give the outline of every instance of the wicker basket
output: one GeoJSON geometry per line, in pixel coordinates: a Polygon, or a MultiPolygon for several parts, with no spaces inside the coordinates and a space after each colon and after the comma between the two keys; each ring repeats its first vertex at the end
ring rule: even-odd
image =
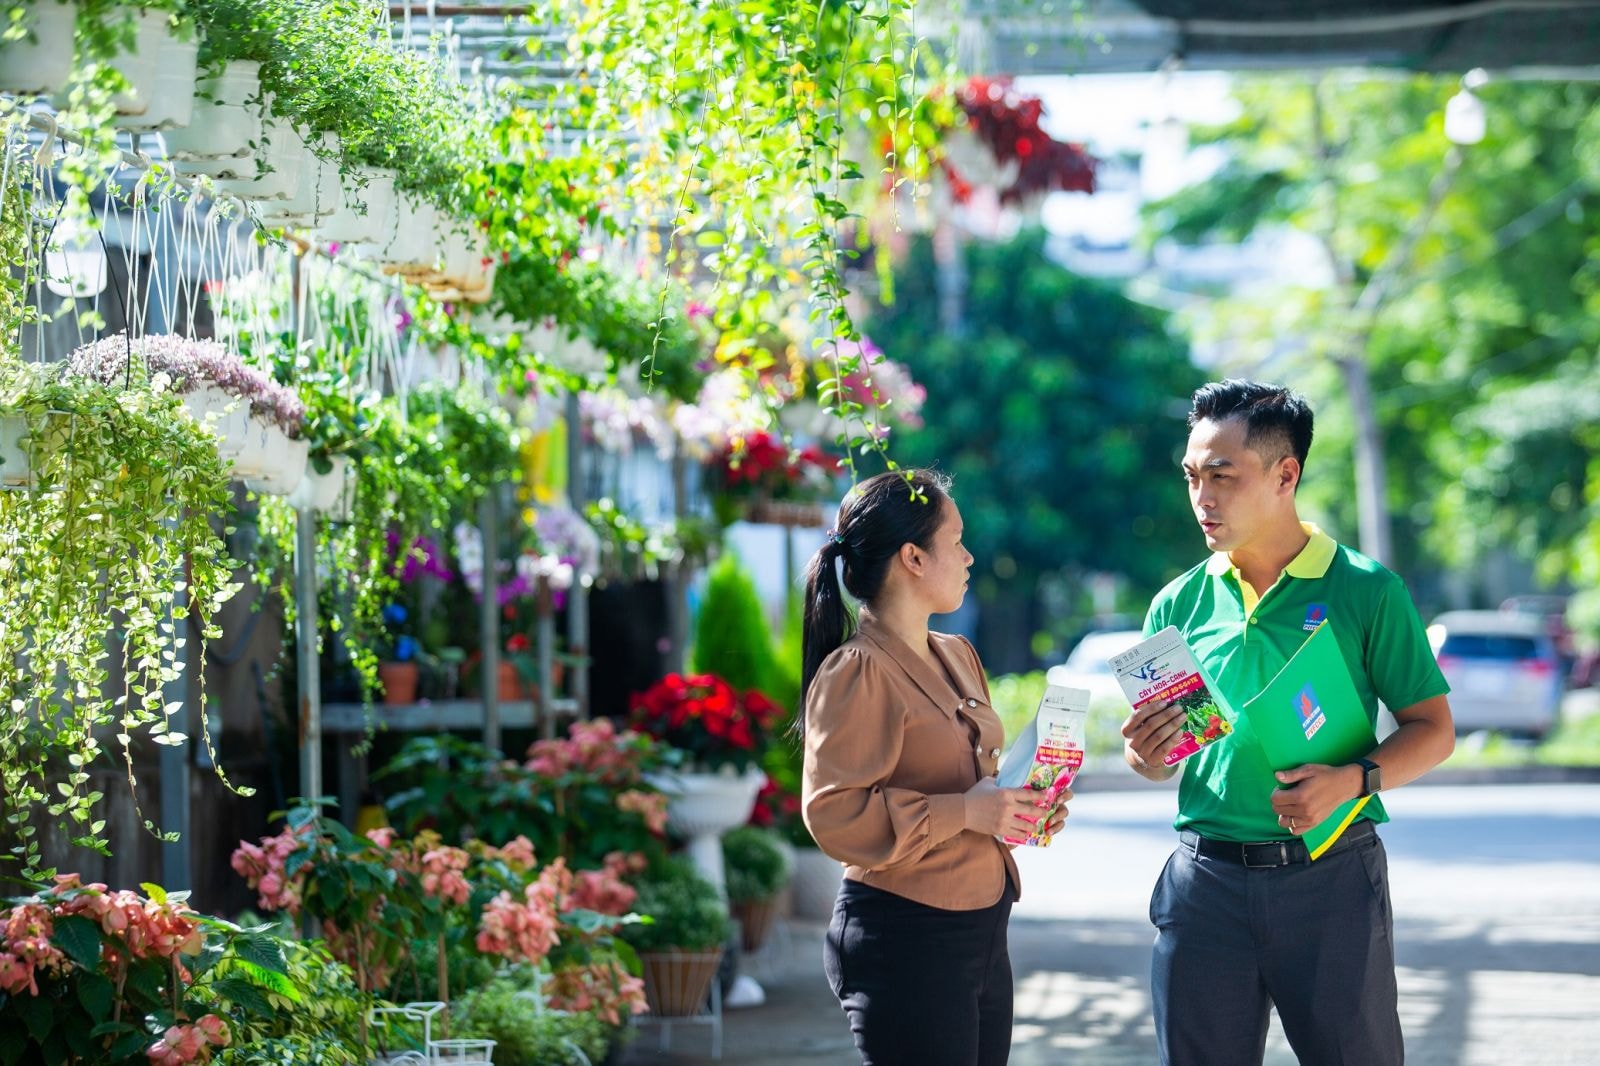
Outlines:
{"type": "Polygon", "coordinates": [[[672,951],[641,954],[645,992],[650,1012],[657,1017],[684,1017],[699,1014],[706,1003],[712,980],[716,977],[724,949],[718,948],[710,951],[694,952],[672,951]]]}
{"type": "Polygon", "coordinates": [[[730,914],[738,921],[741,931],[741,944],[743,952],[752,953],[760,950],[766,941],[778,912],[779,897],[775,895],[764,899],[730,903],[730,914]]]}

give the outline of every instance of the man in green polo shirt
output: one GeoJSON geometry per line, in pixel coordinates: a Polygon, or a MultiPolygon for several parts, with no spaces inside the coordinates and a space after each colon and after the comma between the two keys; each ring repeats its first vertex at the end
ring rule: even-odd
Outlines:
{"type": "Polygon", "coordinates": [[[1366,713],[1375,723],[1379,700],[1393,711],[1399,729],[1360,761],[1343,766],[1309,765],[1274,774],[1258,744],[1233,734],[1170,768],[1161,761],[1176,745],[1184,722],[1180,707],[1145,705],[1124,723],[1125,759],[1143,777],[1163,781],[1181,770],[1176,826],[1181,840],[1155,887],[1149,912],[1158,931],[1152,967],[1154,1014],[1163,1063],[1175,1065],[1261,1063],[1273,1004],[1300,1063],[1378,1066],[1402,1063],[1386,856],[1374,826],[1388,819],[1376,796],[1333,846],[1313,864],[1298,837],[1348,800],[1411,782],[1449,756],[1455,739],[1445,684],[1405,585],[1392,572],[1299,520],[1294,499],[1312,440],[1313,414],[1303,398],[1278,386],[1233,380],[1208,384],[1194,393],[1183,466],[1193,510],[1213,556],[1164,588],[1149,608],[1145,633],[1176,625],[1232,705],[1239,708],[1264,687],[1321,621],[1328,620],[1366,713]]]}

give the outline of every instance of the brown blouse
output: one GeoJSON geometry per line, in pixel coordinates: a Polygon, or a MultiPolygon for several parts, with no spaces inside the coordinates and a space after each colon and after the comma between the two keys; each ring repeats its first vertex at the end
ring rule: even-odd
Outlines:
{"type": "Polygon", "coordinates": [[[1004,739],[1001,722],[991,707],[985,674],[974,648],[962,637],[930,632],[929,642],[949,678],[865,614],[860,631],[823,662],[807,694],[802,806],[804,821],[824,853],[846,864],[845,876],[927,905],[950,910],[977,910],[999,901],[1007,876],[1021,889],[1009,848],[989,834],[966,831],[963,794],[982,777],[995,774],[1004,739]]]}

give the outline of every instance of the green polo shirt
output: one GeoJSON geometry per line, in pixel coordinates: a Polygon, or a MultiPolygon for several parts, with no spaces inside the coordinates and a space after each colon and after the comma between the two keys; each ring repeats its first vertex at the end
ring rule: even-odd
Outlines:
{"type": "MultiPolygon", "coordinates": [[[[1337,543],[1314,525],[1304,525],[1311,540],[1270,589],[1259,597],[1241,577],[1226,553],[1220,553],[1170,583],[1154,600],[1145,619],[1145,635],[1176,625],[1231,705],[1237,710],[1266,686],[1324,617],[1331,623],[1366,715],[1375,725],[1379,700],[1395,711],[1449,691],[1408,591],[1397,576],[1373,560],[1337,543]]],[[[1292,836],[1278,825],[1269,800],[1277,785],[1264,752],[1245,729],[1206,747],[1183,762],[1176,829],[1190,829],[1212,839],[1245,842],[1283,840],[1292,836]]],[[[1372,798],[1360,816],[1376,822],[1388,821],[1379,797],[1372,798]]]]}

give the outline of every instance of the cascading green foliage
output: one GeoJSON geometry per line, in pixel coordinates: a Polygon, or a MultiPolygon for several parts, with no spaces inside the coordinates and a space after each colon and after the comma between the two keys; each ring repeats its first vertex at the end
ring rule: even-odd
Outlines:
{"type": "Polygon", "coordinates": [[[41,807],[71,830],[75,844],[106,852],[100,793],[90,787],[91,769],[104,752],[95,731],[115,721],[118,746],[137,802],[130,745],[141,733],[167,745],[185,743],[168,719],[183,704],[166,701],[162,687],[179,673],[179,654],[203,657],[205,642],[219,634],[211,618],[238,587],[214,521],[230,512],[229,476],[211,434],[183,412],[181,399],[138,382],[122,389],[61,376],[59,366],[23,363],[10,351],[0,356],[0,419],[24,421],[33,487],[0,493],[0,775],[0,804],[25,874],[43,874],[32,815],[41,807]],[[112,689],[113,655],[119,657],[120,683],[112,689]],[[185,641],[191,624],[200,641],[185,641]]]}

